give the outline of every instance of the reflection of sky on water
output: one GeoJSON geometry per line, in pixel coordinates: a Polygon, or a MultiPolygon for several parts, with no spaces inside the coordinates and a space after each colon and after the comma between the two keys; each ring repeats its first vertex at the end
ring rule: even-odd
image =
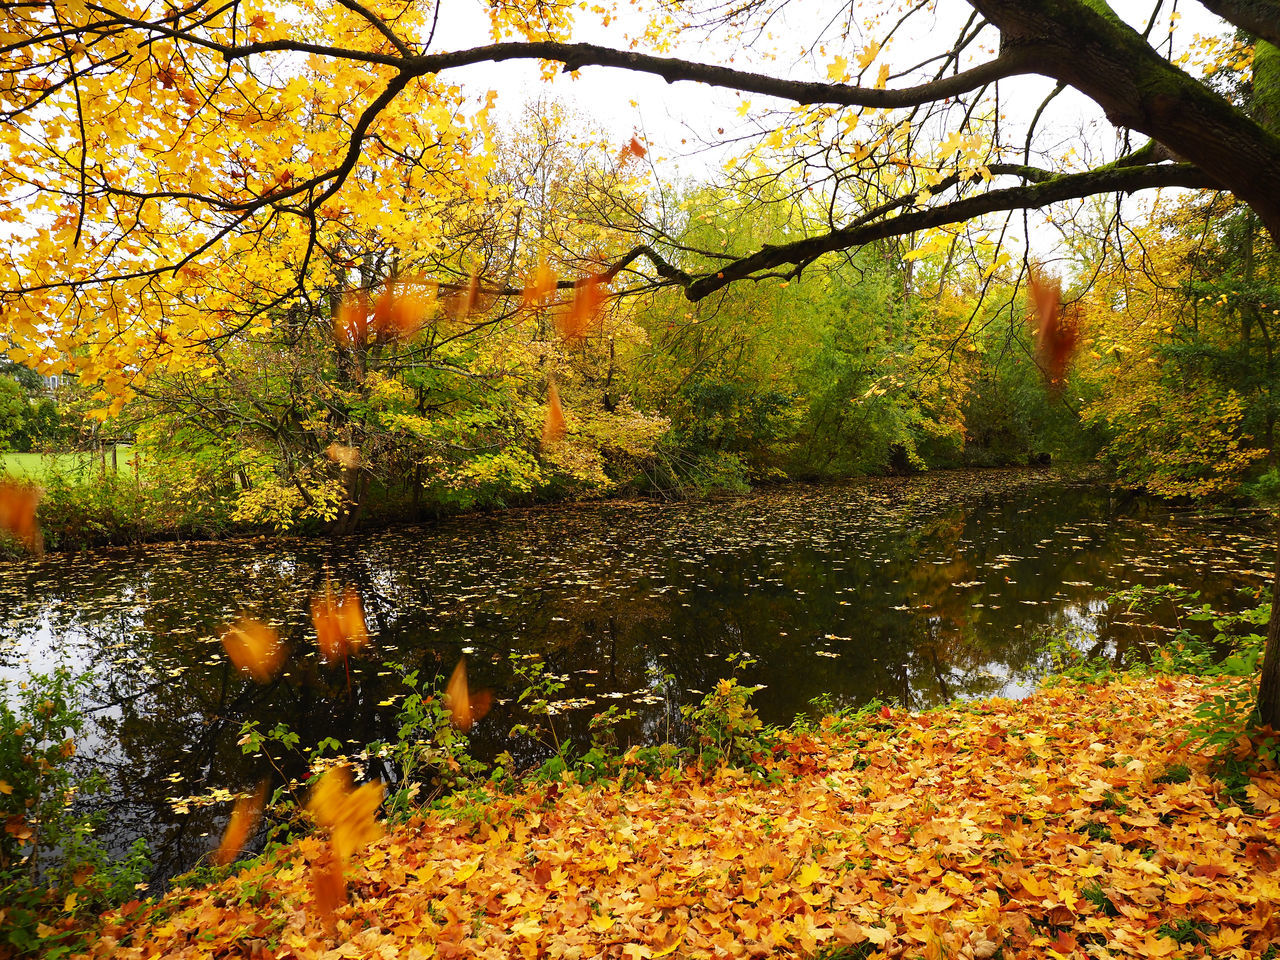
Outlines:
{"type": "Polygon", "coordinates": [[[730,672],[725,658],[742,652],[754,659],[742,680],[765,686],[753,700],[766,722],[787,723],[821,693],[842,707],[880,698],[920,709],[956,697],[1025,696],[1043,669],[1045,631],[1066,631],[1081,648],[1107,655],[1143,639],[1102,602],[1107,592],[1134,583],[1185,582],[1216,606],[1236,605],[1233,588],[1264,583],[1268,545],[1246,525],[1175,517],[1146,503],[1055,482],[1041,473],[988,471],[772,491],[743,499],[693,504],[596,504],[470,517],[338,543],[298,540],[163,546],[0,565],[0,675],[17,679],[64,663],[93,672],[97,727],[84,751],[108,767],[119,801],[113,815],[120,841],[142,832],[158,842],[165,872],[188,864],[212,843],[202,834],[219,830],[224,806],[174,815],[169,798],[239,790],[257,781],[263,761],[241,756],[235,745],[242,721],[286,722],[312,744],[329,735],[356,745],[394,736],[396,705],[403,690],[392,661],[429,678],[446,675],[465,650],[473,685],[493,688],[499,702],[470,738],[480,757],[510,749],[518,764],[535,764],[546,751],[506,736],[521,715],[509,655],[538,653],[565,683],[555,720],[559,737],[586,745],[591,715],[614,704],[637,715],[617,728],[623,745],[683,735],[680,710],[730,672]],[[319,663],[309,622],[308,597],[328,579],[360,589],[374,643],[374,657],[331,669],[319,663]],[[284,674],[270,686],[258,688],[230,670],[217,639],[219,628],[243,609],[276,624],[294,651],[284,674]]]}

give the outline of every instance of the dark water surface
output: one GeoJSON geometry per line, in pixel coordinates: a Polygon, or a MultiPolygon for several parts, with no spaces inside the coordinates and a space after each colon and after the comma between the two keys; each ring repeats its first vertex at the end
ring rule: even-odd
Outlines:
{"type": "Polygon", "coordinates": [[[507,735],[521,716],[510,654],[539,654],[566,685],[556,723],[560,734],[586,743],[590,717],[613,703],[638,715],[618,728],[624,745],[680,733],[680,709],[732,672],[727,658],[743,652],[756,660],[740,676],[766,686],[752,699],[765,722],[787,723],[821,693],[843,706],[879,698],[919,708],[955,698],[1027,693],[1045,667],[1039,651],[1048,630],[1072,629],[1084,644],[1108,652],[1159,634],[1136,630],[1103,597],[1133,583],[1180,582],[1219,608],[1242,606],[1238,590],[1267,582],[1271,550],[1262,530],[1237,518],[1198,518],[1036,471],[985,471],[773,491],[734,500],[691,504],[634,503],[588,504],[464,518],[337,542],[297,540],[167,546],[0,564],[0,676],[20,678],[63,662],[92,673],[96,728],[82,752],[104,768],[113,785],[110,839],[119,846],[140,835],[151,841],[162,877],[189,866],[216,844],[229,806],[180,800],[242,791],[262,776],[263,759],[243,756],[236,744],[243,720],[285,721],[310,744],[330,735],[356,746],[393,736],[401,676],[390,662],[443,678],[465,651],[473,687],[492,687],[499,702],[471,734],[475,754],[490,757],[507,748],[524,765],[542,759],[537,747],[507,735]],[[328,578],[360,589],[373,645],[349,672],[318,663],[308,597],[328,578]],[[259,687],[231,669],[217,639],[219,628],[244,610],[277,624],[294,651],[282,677],[259,687]]]}

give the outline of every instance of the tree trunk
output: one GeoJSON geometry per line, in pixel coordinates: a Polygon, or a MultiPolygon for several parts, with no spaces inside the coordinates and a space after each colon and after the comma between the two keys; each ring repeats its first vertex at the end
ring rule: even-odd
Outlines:
{"type": "Polygon", "coordinates": [[[1260,681],[1258,700],[1258,711],[1261,723],[1280,731],[1280,519],[1277,526],[1276,560],[1271,600],[1272,604],[1260,681]]]}

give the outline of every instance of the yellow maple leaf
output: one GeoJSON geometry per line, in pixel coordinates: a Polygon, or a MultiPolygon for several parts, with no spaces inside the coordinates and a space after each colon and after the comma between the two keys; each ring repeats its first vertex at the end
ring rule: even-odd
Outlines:
{"type": "Polygon", "coordinates": [[[830,81],[840,83],[845,82],[848,78],[848,60],[842,56],[837,56],[827,67],[827,76],[830,81]]]}

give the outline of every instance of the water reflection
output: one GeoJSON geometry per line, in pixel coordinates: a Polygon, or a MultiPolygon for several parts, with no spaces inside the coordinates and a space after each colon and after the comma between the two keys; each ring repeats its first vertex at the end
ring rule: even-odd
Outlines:
{"type": "Polygon", "coordinates": [[[1238,606],[1235,589],[1264,583],[1268,548],[1261,531],[1163,513],[1149,504],[1031,472],[983,472],[777,491],[728,502],[682,505],[648,503],[587,505],[466,518],[334,544],[306,540],[160,547],[0,566],[0,673],[18,677],[65,661],[93,672],[98,724],[85,752],[112,778],[112,838],[122,846],[138,835],[153,841],[164,874],[183,868],[215,846],[226,805],[175,812],[172,799],[256,784],[264,761],[243,755],[235,744],[243,721],[286,722],[311,744],[330,736],[355,746],[392,736],[401,682],[391,662],[442,682],[465,649],[473,686],[494,688],[500,700],[470,736],[480,757],[510,749],[519,764],[536,763],[542,747],[506,737],[520,720],[510,654],[539,654],[566,685],[561,697],[584,704],[555,716],[558,735],[586,744],[592,714],[614,703],[637,714],[617,731],[623,744],[680,734],[680,709],[728,673],[727,656],[744,651],[756,660],[743,679],[766,686],[754,700],[766,722],[787,722],[821,693],[846,706],[880,697],[917,709],[957,697],[1022,694],[1035,682],[1045,630],[1073,629],[1104,653],[1141,639],[1100,598],[1128,583],[1184,582],[1215,606],[1238,606]],[[372,654],[345,667],[319,661],[310,620],[309,597],[328,580],[360,590],[373,643],[372,654]],[[294,649],[283,673],[266,687],[254,685],[231,669],[217,640],[219,628],[243,611],[276,624],[294,649]]]}

